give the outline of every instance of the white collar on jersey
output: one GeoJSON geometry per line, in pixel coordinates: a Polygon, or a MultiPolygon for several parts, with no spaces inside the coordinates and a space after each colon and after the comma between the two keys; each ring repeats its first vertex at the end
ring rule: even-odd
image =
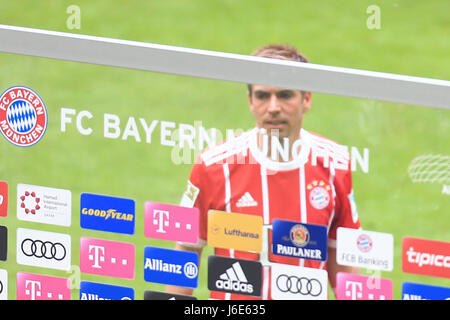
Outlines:
{"type": "Polygon", "coordinates": [[[300,141],[301,145],[300,152],[293,160],[285,162],[277,161],[271,159],[269,154],[267,155],[259,149],[257,142],[258,136],[258,127],[251,130],[249,147],[250,151],[255,159],[257,161],[264,167],[271,170],[278,171],[285,171],[290,170],[297,169],[304,165],[308,161],[308,157],[311,149],[310,144],[308,137],[308,132],[302,128],[300,131],[300,141]]]}

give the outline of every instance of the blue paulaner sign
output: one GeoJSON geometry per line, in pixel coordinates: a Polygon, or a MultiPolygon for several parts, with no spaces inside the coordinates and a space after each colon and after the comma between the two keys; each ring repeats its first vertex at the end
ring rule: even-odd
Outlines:
{"type": "Polygon", "coordinates": [[[273,254],[298,258],[323,261],[327,261],[327,228],[324,226],[309,224],[304,224],[296,222],[284,220],[274,219],[272,225],[273,229],[272,250],[273,254]]]}
{"type": "Polygon", "coordinates": [[[82,193],[80,203],[80,224],[82,228],[119,233],[126,234],[134,234],[135,230],[135,200],[130,199],[86,193],[82,193]]]}

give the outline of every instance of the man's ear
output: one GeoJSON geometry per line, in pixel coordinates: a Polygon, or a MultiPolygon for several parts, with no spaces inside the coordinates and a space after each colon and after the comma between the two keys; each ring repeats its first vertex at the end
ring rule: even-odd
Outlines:
{"type": "Polygon", "coordinates": [[[305,113],[311,108],[312,102],[312,95],[310,91],[308,91],[303,93],[303,113],[305,113]]]}
{"type": "Polygon", "coordinates": [[[249,91],[247,91],[248,101],[250,111],[253,115],[253,108],[252,93],[249,91]]]}

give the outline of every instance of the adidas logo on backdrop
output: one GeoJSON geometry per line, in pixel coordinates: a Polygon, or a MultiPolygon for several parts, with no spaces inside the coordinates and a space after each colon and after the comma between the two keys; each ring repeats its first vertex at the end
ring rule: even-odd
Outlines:
{"type": "Polygon", "coordinates": [[[260,262],[255,261],[235,259],[218,256],[208,256],[208,289],[212,291],[219,291],[244,295],[257,296],[261,296],[262,267],[260,262]]]}
{"type": "Polygon", "coordinates": [[[215,283],[216,287],[222,289],[226,290],[230,290],[237,293],[244,293],[253,294],[253,285],[249,283],[245,275],[239,262],[235,262],[232,266],[225,271],[227,272],[222,273],[219,278],[215,283]]]}

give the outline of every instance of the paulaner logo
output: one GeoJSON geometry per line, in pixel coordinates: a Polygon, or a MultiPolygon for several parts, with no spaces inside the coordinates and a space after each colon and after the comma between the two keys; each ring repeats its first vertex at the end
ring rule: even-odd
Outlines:
{"type": "Polygon", "coordinates": [[[9,142],[17,146],[26,147],[36,144],[43,136],[46,130],[48,122],[47,110],[43,101],[36,92],[29,88],[21,86],[15,86],[6,90],[0,97],[0,131],[9,142]]]}
{"type": "Polygon", "coordinates": [[[299,258],[323,261],[327,261],[327,228],[321,225],[303,224],[292,221],[274,219],[272,222],[273,229],[272,244],[272,249],[274,254],[278,255],[295,257],[299,258]]]}

